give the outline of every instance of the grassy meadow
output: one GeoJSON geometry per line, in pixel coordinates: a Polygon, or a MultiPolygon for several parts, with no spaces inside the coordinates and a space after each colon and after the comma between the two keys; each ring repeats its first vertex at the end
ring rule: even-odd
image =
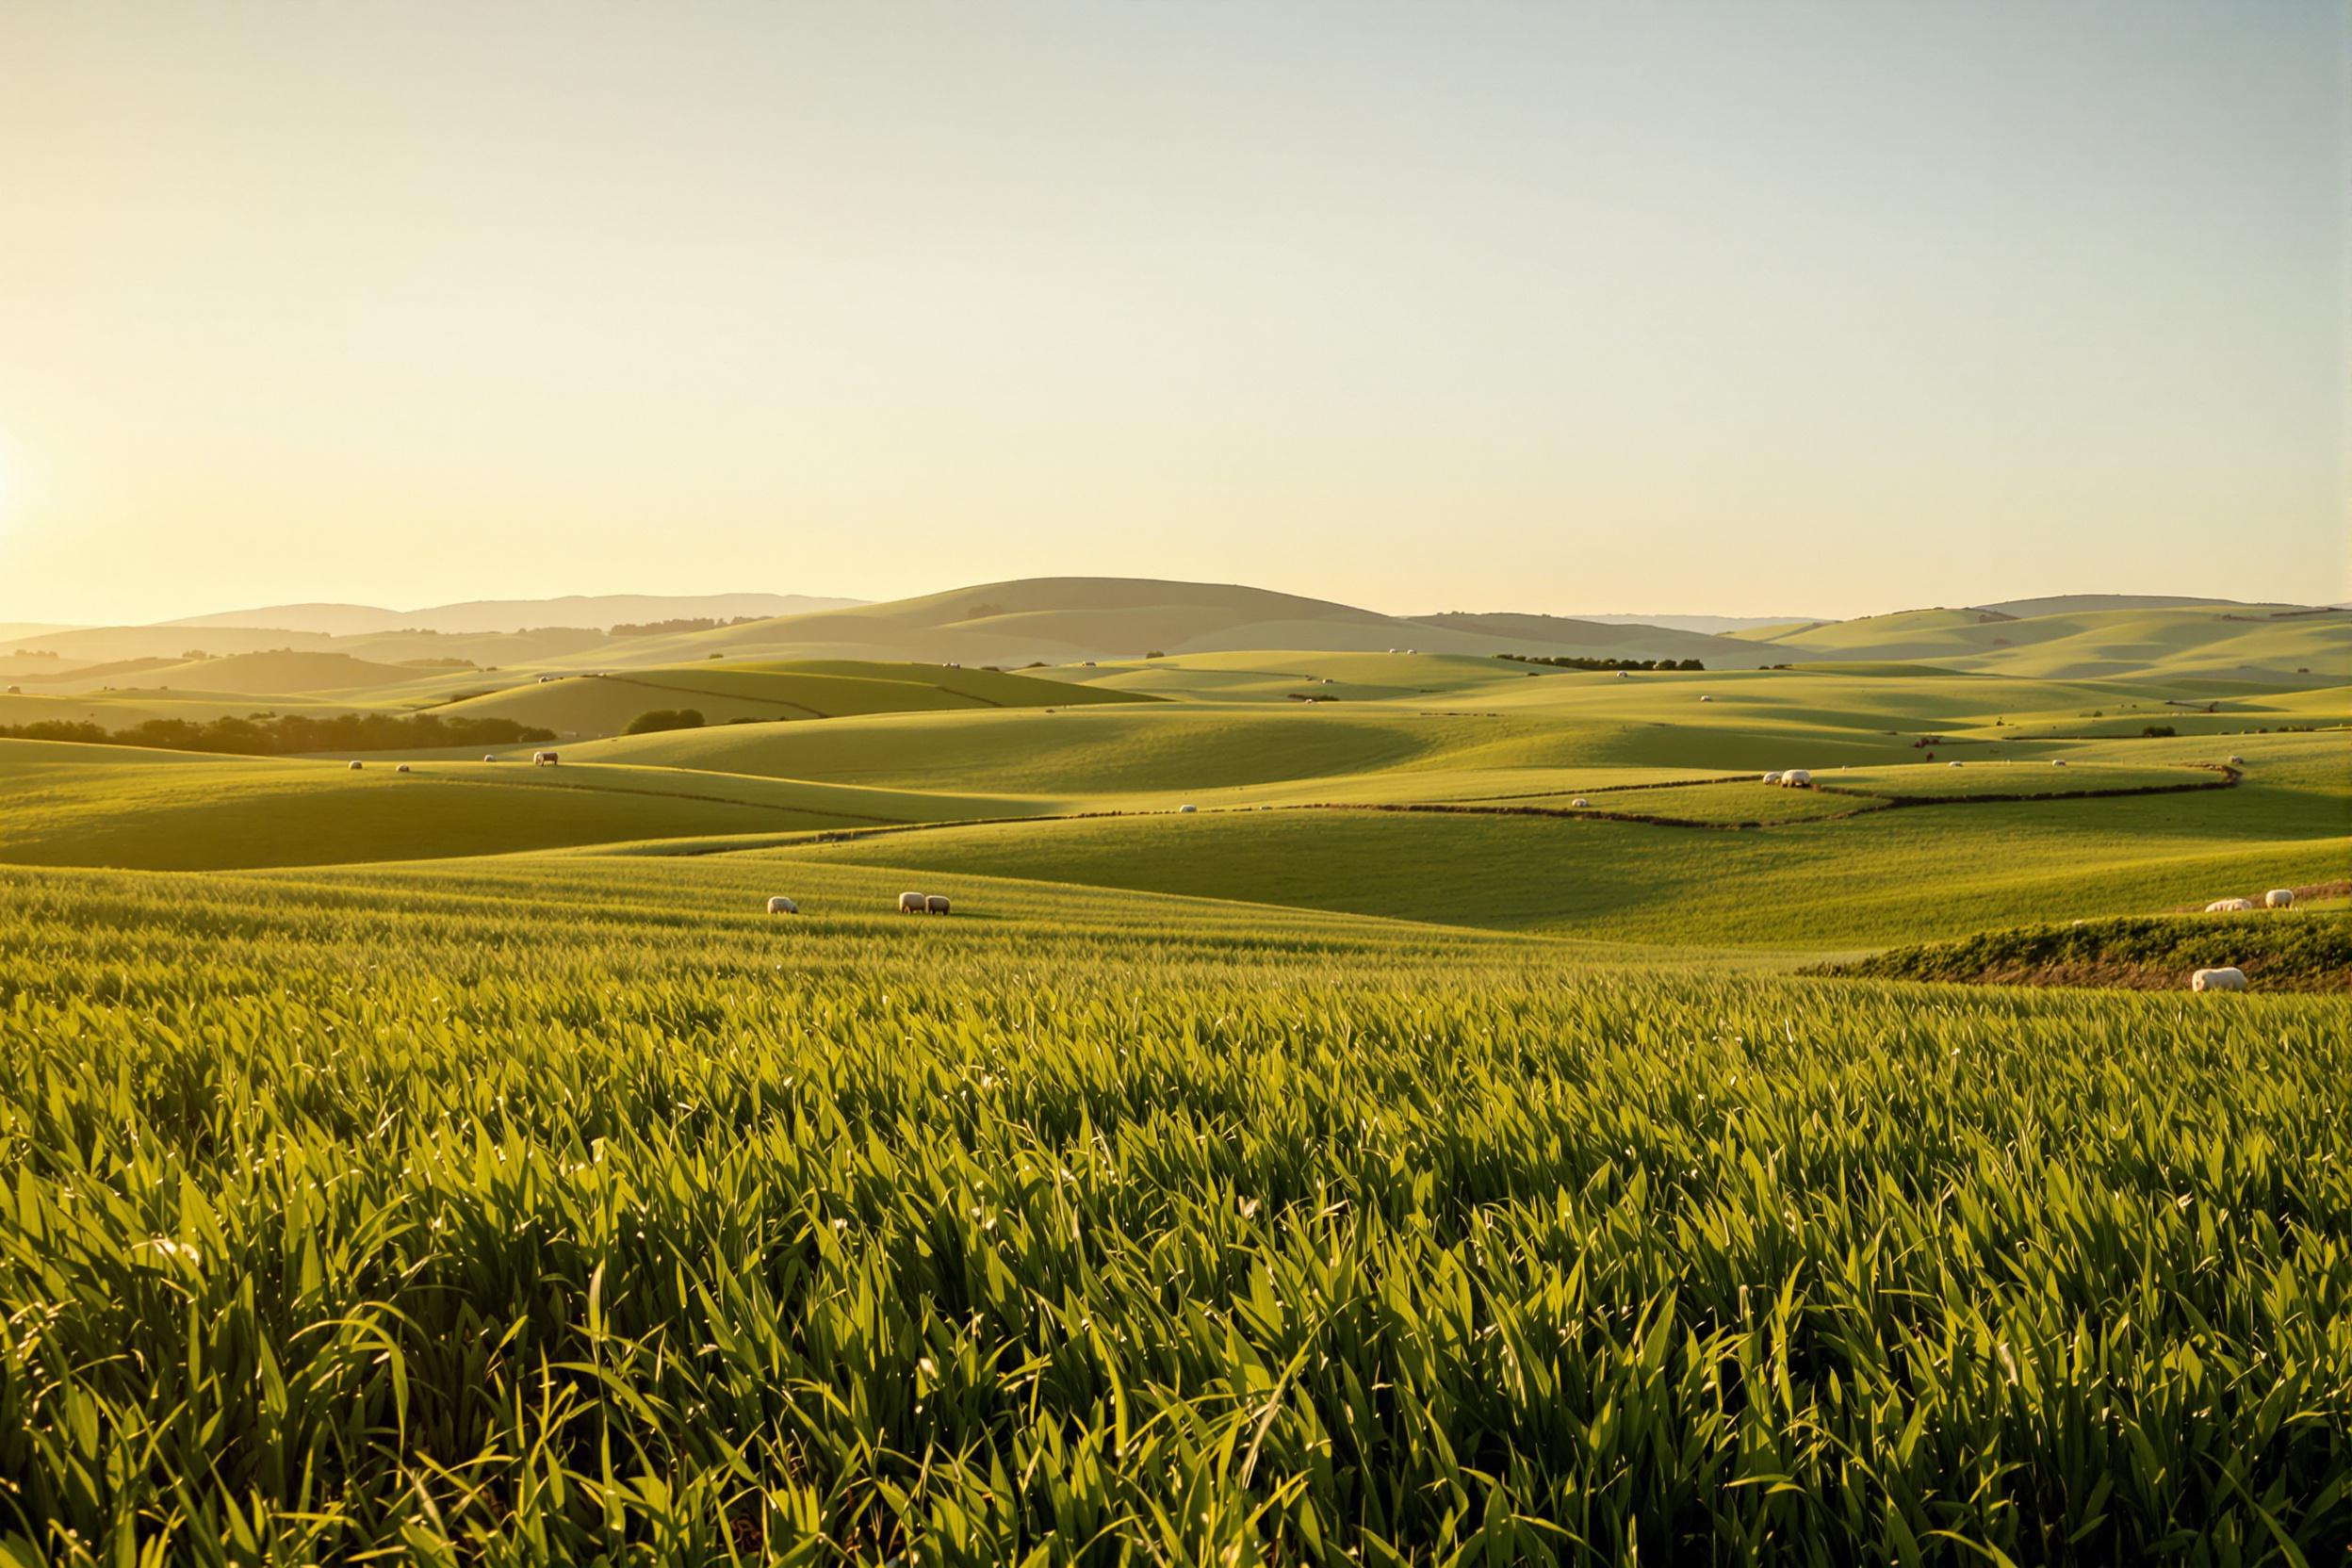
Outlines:
{"type": "MultiPolygon", "coordinates": [[[[1606,629],[1534,616],[1392,618],[1241,589],[1155,598],[1058,581],[650,637],[635,658],[580,645],[503,672],[410,667],[363,688],[269,694],[277,710],[478,712],[559,731],[561,763],[534,768],[531,746],[284,758],[0,739],[0,1563],[2322,1563],[2352,1541],[2352,986],[2344,967],[2352,843],[2344,618],[2262,607],[1942,612],[1743,633],[1747,664],[1691,672],[1553,669],[1489,655],[1585,649],[1606,629]],[[2191,994],[2189,967],[2243,963],[2247,994],[2191,994]],[[2208,901],[2302,889],[2295,908],[2207,917],[2208,901]],[[693,706],[704,727],[627,735],[640,712],[693,706]],[[949,896],[947,917],[898,915],[904,890],[949,896]]],[[[186,694],[101,685],[6,699],[129,718],[186,694]]],[[[242,667],[325,677],[345,654],[261,646],[242,667]]]]}

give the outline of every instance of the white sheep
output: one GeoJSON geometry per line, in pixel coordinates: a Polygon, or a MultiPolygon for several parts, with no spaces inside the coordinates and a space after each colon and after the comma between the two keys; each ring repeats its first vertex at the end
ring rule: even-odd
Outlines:
{"type": "Polygon", "coordinates": [[[1809,788],[1812,782],[1809,771],[1802,769],[1787,770],[1782,773],[1780,782],[1783,787],[1801,788],[1809,788]]]}
{"type": "Polygon", "coordinates": [[[1196,805],[1190,804],[1179,805],[1178,811],[1184,814],[1189,814],[1197,812],[1198,808],[1196,805]]]}
{"type": "Polygon", "coordinates": [[[2232,755],[2226,760],[2230,766],[2244,766],[2245,759],[2241,756],[2232,755]]]}
{"type": "Polygon", "coordinates": [[[925,901],[925,907],[928,913],[936,915],[945,915],[950,913],[951,906],[949,898],[941,895],[928,895],[925,901]]]}
{"type": "Polygon", "coordinates": [[[796,902],[789,897],[778,895],[768,898],[766,906],[767,912],[771,914],[799,914],[799,907],[796,902]]]}
{"type": "Polygon", "coordinates": [[[347,764],[350,771],[361,771],[363,768],[363,763],[359,760],[353,760],[347,764]]]}
{"type": "Polygon", "coordinates": [[[1960,760],[1949,761],[1948,766],[1952,768],[1959,768],[1964,765],[1960,760]]]}
{"type": "Polygon", "coordinates": [[[2295,900],[2294,890],[2289,889],[2275,889],[2267,891],[2264,896],[2263,903],[2266,907],[2279,909],[2291,907],[2295,900]]]}
{"type": "Polygon", "coordinates": [[[534,751],[531,761],[533,766],[554,766],[559,764],[559,753],[552,750],[534,751]]]}
{"type": "Polygon", "coordinates": [[[1767,785],[1779,785],[1782,781],[1782,774],[1776,770],[1764,773],[1761,776],[1761,782],[1767,785]]]}
{"type": "Polygon", "coordinates": [[[1589,801],[1584,797],[1576,797],[1572,800],[1572,808],[1580,809],[1589,808],[1589,801]]]}
{"type": "Polygon", "coordinates": [[[2068,762],[2063,759],[2054,759],[2051,762],[2052,766],[2061,768],[2068,766],[2068,762]]]}
{"type": "Polygon", "coordinates": [[[407,774],[411,772],[410,764],[406,763],[400,763],[396,766],[396,773],[400,774],[407,774]]]}
{"type": "Polygon", "coordinates": [[[484,754],[482,760],[484,763],[495,763],[498,760],[495,754],[484,754]]]}
{"type": "Polygon", "coordinates": [[[1710,703],[1716,699],[1710,694],[1701,694],[1698,699],[1701,703],[1710,703]]]}
{"type": "Polygon", "coordinates": [[[901,913],[919,913],[926,911],[928,902],[925,894],[916,891],[906,891],[899,894],[898,908],[901,913]]]}
{"type": "Polygon", "coordinates": [[[2207,906],[2205,912],[2240,912],[2251,910],[2258,906],[2251,899],[2241,897],[2215,900],[2207,906]]]}
{"type": "Polygon", "coordinates": [[[2246,977],[2242,971],[2234,967],[2196,970],[2191,978],[2191,988],[2195,991],[2243,991],[2248,988],[2246,977]]]}

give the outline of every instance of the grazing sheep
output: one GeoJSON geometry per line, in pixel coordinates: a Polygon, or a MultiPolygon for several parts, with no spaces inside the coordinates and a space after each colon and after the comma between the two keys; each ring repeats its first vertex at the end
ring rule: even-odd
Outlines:
{"type": "Polygon", "coordinates": [[[2197,970],[2190,978],[2193,991],[2244,991],[2248,988],[2246,977],[2242,971],[2234,967],[2197,970]]]}
{"type": "Polygon", "coordinates": [[[1812,782],[1809,771],[1802,769],[1783,771],[1780,782],[1783,787],[1803,788],[1809,788],[1812,782]]]}
{"type": "Polygon", "coordinates": [[[768,898],[766,907],[769,914],[799,914],[799,907],[795,901],[789,897],[778,895],[768,898]]]}
{"type": "Polygon", "coordinates": [[[2282,909],[2292,906],[2295,899],[2294,890],[2287,889],[2275,889],[2267,891],[2264,896],[2263,903],[2266,907],[2282,909]]]}
{"type": "Polygon", "coordinates": [[[354,760],[348,763],[349,770],[353,771],[360,771],[364,767],[361,761],[354,760]]]}
{"type": "Polygon", "coordinates": [[[2068,766],[2068,762],[2063,759],[2056,759],[2051,761],[2052,767],[2065,767],[2068,766]]]}
{"type": "Polygon", "coordinates": [[[1630,678],[1630,673],[1624,670],[1615,671],[1615,678],[1623,680],[1630,678]]]}
{"type": "Polygon", "coordinates": [[[2232,755],[2226,760],[2230,766],[2244,766],[2245,759],[2241,756],[2232,755]]]}
{"type": "Polygon", "coordinates": [[[951,912],[950,899],[941,895],[929,895],[925,900],[925,906],[928,913],[938,915],[945,915],[951,912]]]}
{"type": "Polygon", "coordinates": [[[2207,906],[2205,912],[2240,912],[2251,910],[2258,906],[2251,899],[2242,897],[2215,900],[2207,906]]]}
{"type": "Polygon", "coordinates": [[[1572,808],[1580,809],[1589,808],[1589,801],[1583,797],[1576,797],[1572,800],[1572,808]]]}
{"type": "Polygon", "coordinates": [[[558,677],[551,675],[543,675],[537,678],[539,683],[543,684],[551,683],[557,680],[558,677]]]}
{"type": "Polygon", "coordinates": [[[1948,766],[1953,768],[1958,768],[1964,765],[1961,761],[1955,760],[1948,762],[1948,766]]]}
{"type": "Polygon", "coordinates": [[[495,763],[498,760],[495,754],[484,754],[482,760],[484,763],[495,763]]]}
{"type": "Polygon", "coordinates": [[[404,763],[400,763],[396,766],[396,772],[400,774],[407,774],[411,772],[410,764],[404,763]]]}
{"type": "Polygon", "coordinates": [[[899,895],[898,906],[900,913],[919,913],[926,911],[928,905],[927,895],[915,891],[906,891],[899,895]]]}
{"type": "Polygon", "coordinates": [[[1711,703],[1714,699],[1711,694],[1701,694],[1698,699],[1701,703],[1711,703]]]}
{"type": "Polygon", "coordinates": [[[559,753],[552,750],[534,751],[532,758],[532,766],[553,766],[559,764],[559,753]]]}
{"type": "Polygon", "coordinates": [[[1180,813],[1189,814],[1197,812],[1198,808],[1196,805],[1190,804],[1182,804],[1178,808],[1180,813]]]}
{"type": "Polygon", "coordinates": [[[1782,776],[1777,770],[1764,773],[1761,776],[1761,782],[1767,785],[1777,785],[1781,783],[1782,776]]]}

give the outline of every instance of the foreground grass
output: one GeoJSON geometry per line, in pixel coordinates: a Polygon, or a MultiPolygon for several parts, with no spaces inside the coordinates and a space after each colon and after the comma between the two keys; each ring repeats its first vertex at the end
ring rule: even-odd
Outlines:
{"type": "Polygon", "coordinates": [[[0,1536],[19,1560],[583,1561],[2321,1561],[2352,1536],[2352,1137],[2344,1116],[2352,1004],[2328,999],[2082,996],[1592,969],[1539,940],[1123,895],[959,885],[951,920],[883,914],[901,874],[842,865],[573,858],[244,877],[0,873],[0,1536]],[[801,894],[811,919],[752,915],[768,890],[801,894]]]}

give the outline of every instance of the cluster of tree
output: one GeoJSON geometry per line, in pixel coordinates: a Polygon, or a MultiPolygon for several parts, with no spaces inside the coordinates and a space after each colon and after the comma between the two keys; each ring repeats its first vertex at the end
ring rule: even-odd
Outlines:
{"type": "Polygon", "coordinates": [[[1512,653],[1499,653],[1494,657],[1504,660],[1560,668],[1586,670],[1702,671],[1707,667],[1700,660],[1648,660],[1610,659],[1571,656],[1533,656],[1512,653]]]}
{"type": "Polygon", "coordinates": [[[618,638],[671,634],[704,630],[749,624],[768,617],[746,615],[725,618],[706,617],[683,617],[646,623],[621,623],[610,628],[610,635],[618,638]]]}
{"type": "Polygon", "coordinates": [[[555,732],[498,717],[442,717],[429,712],[409,717],[377,712],[325,715],[256,713],[246,717],[227,716],[203,723],[180,719],[156,719],[116,731],[91,722],[46,721],[0,727],[0,738],[117,744],[234,755],[279,755],[531,743],[555,740],[555,732]]]}
{"type": "Polygon", "coordinates": [[[643,712],[629,724],[625,733],[634,735],[705,727],[706,717],[698,710],[691,709],[677,710],[655,710],[643,712]]]}

